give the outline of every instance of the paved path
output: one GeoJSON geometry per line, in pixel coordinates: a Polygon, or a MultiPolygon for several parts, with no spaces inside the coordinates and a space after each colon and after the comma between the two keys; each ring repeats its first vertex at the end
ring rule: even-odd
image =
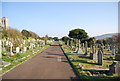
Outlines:
{"type": "Polygon", "coordinates": [[[48,48],[42,52],[38,54],[29,60],[23,63],[10,71],[4,75],[3,74],[3,79],[68,79],[76,77],[76,76],[73,71],[65,56],[64,55],[64,54],[61,49],[59,45],[58,47],[57,43],[56,45],[53,45],[48,48]]]}

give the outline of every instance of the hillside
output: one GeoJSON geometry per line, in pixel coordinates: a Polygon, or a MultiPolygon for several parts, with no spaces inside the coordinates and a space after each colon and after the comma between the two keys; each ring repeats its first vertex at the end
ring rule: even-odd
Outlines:
{"type": "Polygon", "coordinates": [[[98,36],[93,36],[97,39],[105,39],[109,37],[113,37],[111,36],[119,34],[117,33],[109,33],[107,34],[100,35],[98,36]]]}

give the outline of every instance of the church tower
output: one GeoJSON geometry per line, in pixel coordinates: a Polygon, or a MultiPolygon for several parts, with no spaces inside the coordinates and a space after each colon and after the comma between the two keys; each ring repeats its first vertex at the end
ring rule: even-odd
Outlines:
{"type": "Polygon", "coordinates": [[[0,18],[0,26],[1,28],[5,28],[6,30],[9,29],[9,22],[8,18],[4,17],[2,18],[0,18]]]}

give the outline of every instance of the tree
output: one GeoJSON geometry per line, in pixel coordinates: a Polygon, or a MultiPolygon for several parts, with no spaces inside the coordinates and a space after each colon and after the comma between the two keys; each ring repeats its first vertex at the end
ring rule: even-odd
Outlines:
{"type": "Polygon", "coordinates": [[[54,37],[55,42],[56,41],[59,41],[58,37],[54,37]]]}
{"type": "Polygon", "coordinates": [[[67,44],[67,41],[70,39],[66,36],[64,36],[63,38],[62,36],[62,41],[66,42],[64,43],[67,44]]]}
{"type": "Polygon", "coordinates": [[[31,37],[37,39],[39,37],[35,32],[29,31],[29,32],[31,35],[31,37]]]}
{"type": "Polygon", "coordinates": [[[22,40],[23,38],[23,37],[20,31],[16,29],[12,28],[9,28],[7,31],[7,36],[12,39],[11,43],[12,42],[14,46],[15,47],[19,46],[22,42],[21,38],[22,40]]]}
{"type": "Polygon", "coordinates": [[[91,38],[89,38],[88,41],[88,45],[89,47],[94,45],[95,43],[95,38],[93,37],[91,38]]]}
{"type": "Polygon", "coordinates": [[[21,32],[23,36],[25,36],[27,38],[31,37],[32,35],[30,32],[24,29],[21,31],[21,32]]]}
{"type": "Polygon", "coordinates": [[[2,32],[1,36],[3,37],[1,38],[8,38],[8,34],[7,30],[3,29],[2,32]]]}
{"type": "Polygon", "coordinates": [[[78,44],[79,42],[78,47],[77,53],[81,53],[82,52],[80,46],[80,40],[84,40],[88,39],[87,31],[86,33],[85,30],[81,29],[77,28],[79,29],[74,29],[70,31],[69,32],[69,36],[68,34],[69,37],[74,39],[78,39],[78,44]]]}
{"type": "Polygon", "coordinates": [[[115,40],[114,41],[116,45],[118,45],[119,48],[120,46],[120,33],[117,34],[119,35],[115,35],[114,38],[115,40]]]}
{"type": "Polygon", "coordinates": [[[69,30],[69,35],[68,35],[70,38],[83,40],[88,39],[87,31],[86,33],[85,30],[81,29],[75,29],[70,31],[69,30]]]}

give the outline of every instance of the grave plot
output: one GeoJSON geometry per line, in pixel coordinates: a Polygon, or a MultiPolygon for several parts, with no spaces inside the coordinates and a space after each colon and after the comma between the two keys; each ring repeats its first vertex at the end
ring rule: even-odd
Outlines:
{"type": "Polygon", "coordinates": [[[82,78],[88,79],[92,78],[91,79],[97,78],[97,79],[101,78],[112,79],[117,79],[119,77],[120,65],[119,67],[120,62],[117,63],[119,64],[115,64],[113,63],[117,60],[115,60],[115,56],[116,52],[112,49],[114,49],[113,47],[111,50],[108,48],[103,49],[99,48],[96,47],[96,46],[92,48],[86,48],[84,49],[88,51],[86,52],[85,50],[84,53],[75,53],[71,48],[64,44],[63,43],[62,48],[69,59],[70,61],[73,65],[76,71],[78,71],[80,76],[82,76],[82,78]]]}
{"type": "Polygon", "coordinates": [[[4,73],[18,65],[23,62],[26,61],[31,58],[37,54],[41,52],[50,46],[50,44],[53,44],[53,41],[52,40],[48,40],[46,46],[44,40],[34,39],[30,39],[22,40],[20,41],[24,42],[19,45],[14,44],[14,42],[12,42],[12,38],[9,39],[11,40],[8,40],[4,39],[0,40],[0,57],[1,61],[0,66],[1,70],[0,68],[0,74],[4,74],[4,73]]]}

